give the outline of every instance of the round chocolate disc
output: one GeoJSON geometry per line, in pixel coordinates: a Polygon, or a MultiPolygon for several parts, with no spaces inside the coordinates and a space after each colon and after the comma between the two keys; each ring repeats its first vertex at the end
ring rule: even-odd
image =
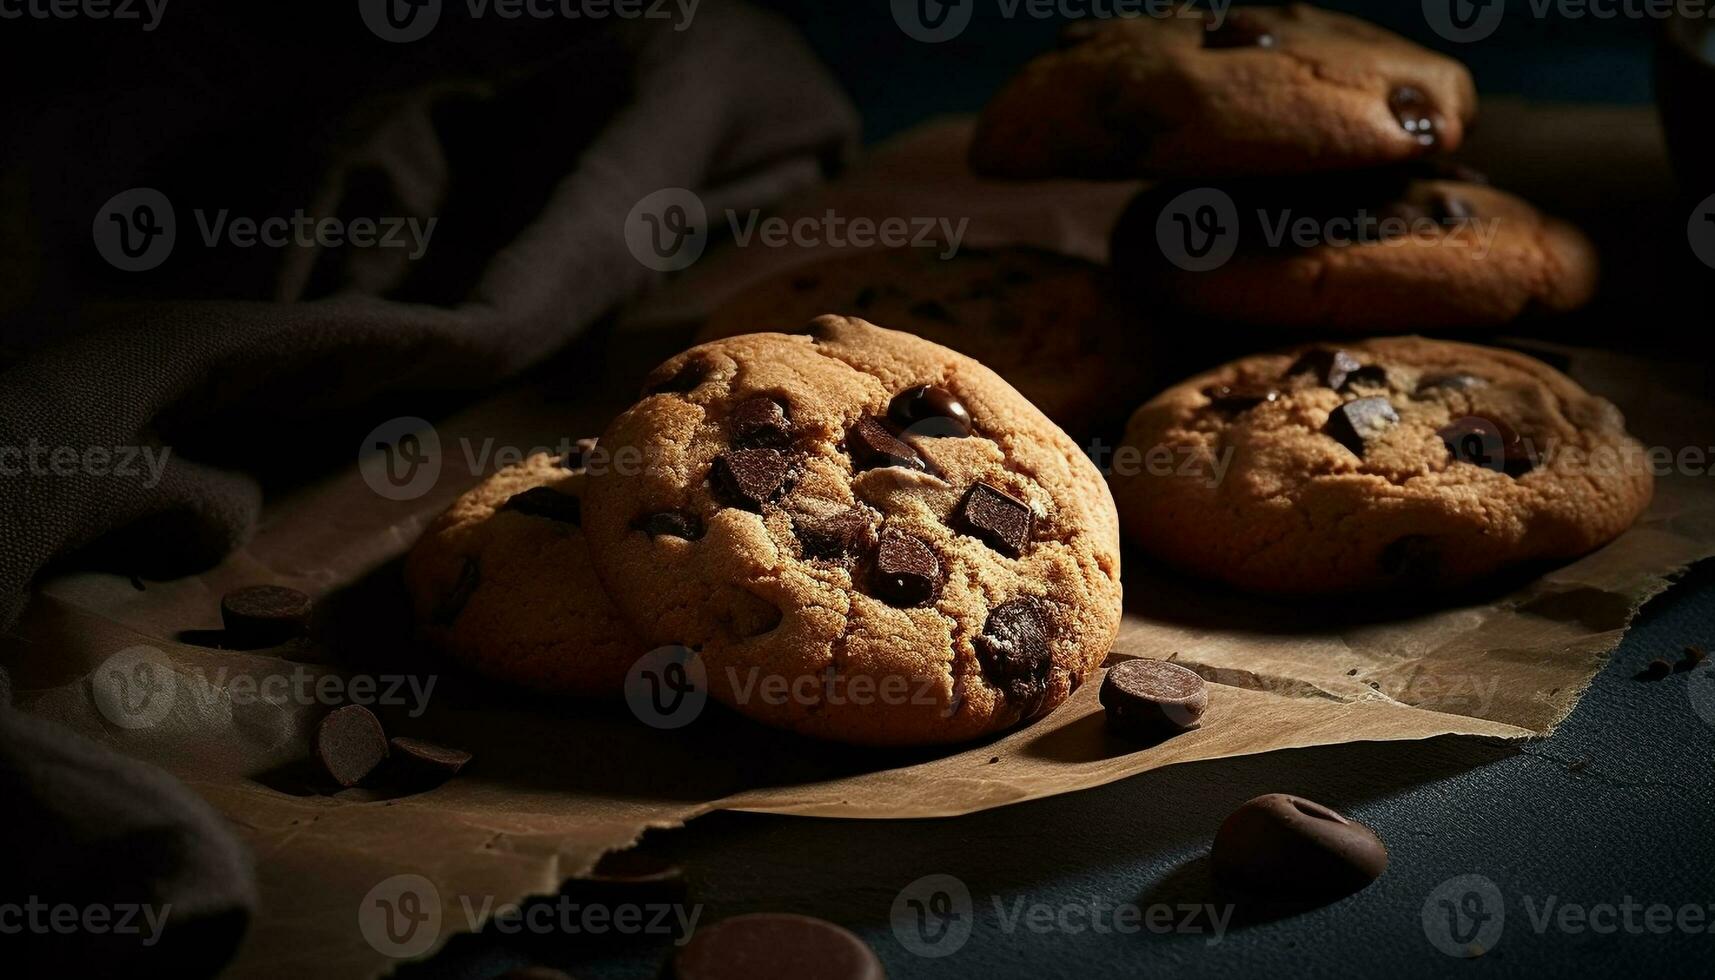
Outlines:
{"type": "Polygon", "coordinates": [[[806,980],[884,980],[886,974],[877,956],[861,938],[834,923],[804,915],[763,913],[733,917],[698,931],[672,961],[675,980],[752,980],[763,977],[791,977],[806,980]]]}
{"type": "Polygon", "coordinates": [[[1247,801],[1224,821],[1214,839],[1211,856],[1214,873],[1223,888],[1234,894],[1287,903],[1312,903],[1330,901],[1361,889],[1383,873],[1389,861],[1386,848],[1372,830],[1316,802],[1286,794],[1269,794],[1247,801]]]}
{"type": "Polygon", "coordinates": [[[1144,737],[1157,737],[1184,731],[1197,725],[1206,710],[1208,699],[1207,686],[1202,677],[1187,668],[1163,660],[1133,659],[1109,667],[1098,697],[1106,712],[1109,726],[1119,733],[1144,737]]]}

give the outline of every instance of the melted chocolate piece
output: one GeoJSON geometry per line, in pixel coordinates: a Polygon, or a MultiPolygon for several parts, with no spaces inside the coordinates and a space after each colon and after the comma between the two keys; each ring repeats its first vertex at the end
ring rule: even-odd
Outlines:
{"type": "Polygon", "coordinates": [[[1049,645],[1050,626],[1039,601],[1031,598],[1010,600],[992,610],[974,644],[985,679],[1013,703],[1027,706],[1039,701],[1045,691],[1052,661],[1049,645]]]}
{"type": "Polygon", "coordinates": [[[899,439],[877,418],[865,417],[858,420],[847,433],[846,445],[858,471],[897,466],[919,471],[927,471],[926,463],[913,447],[899,439]]]}
{"type": "Polygon", "coordinates": [[[665,511],[642,516],[633,521],[632,528],[646,533],[652,538],[665,535],[689,540],[698,540],[703,536],[704,528],[701,520],[695,515],[677,511],[665,511]]]}
{"type": "Polygon", "coordinates": [[[653,375],[644,388],[645,396],[664,393],[687,393],[695,389],[705,380],[712,369],[712,365],[699,357],[685,362],[672,374],[662,379],[653,375]]]}
{"type": "Polygon", "coordinates": [[[792,439],[793,431],[785,406],[775,399],[760,396],[745,400],[734,407],[727,420],[733,446],[740,448],[785,448],[792,439]]]}
{"type": "Polygon", "coordinates": [[[1303,353],[1285,372],[1288,377],[1308,374],[1312,376],[1317,384],[1334,389],[1340,388],[1351,373],[1360,369],[1362,365],[1344,350],[1316,349],[1303,353]]]}
{"type": "Polygon", "coordinates": [[[509,498],[501,507],[501,511],[509,511],[577,526],[581,525],[581,504],[579,498],[561,492],[550,487],[540,486],[528,489],[509,498]]]}
{"type": "Polygon", "coordinates": [[[1161,660],[1137,659],[1120,662],[1108,670],[1099,693],[1099,699],[1105,710],[1108,728],[1122,734],[1145,738],[1156,738],[1189,729],[1198,724],[1208,705],[1208,688],[1202,677],[1187,668],[1161,660]]]}
{"type": "Polygon", "coordinates": [[[863,556],[876,546],[876,532],[869,512],[862,508],[854,508],[822,519],[800,518],[794,521],[793,530],[802,545],[804,558],[842,561],[863,556]]]}
{"type": "Polygon", "coordinates": [[[971,487],[962,500],[955,514],[955,524],[960,530],[979,538],[991,547],[1010,557],[1018,558],[1031,539],[1034,516],[1027,504],[988,484],[979,482],[971,487]]]}
{"type": "Polygon", "coordinates": [[[1338,441],[1356,456],[1363,459],[1367,443],[1399,422],[1398,414],[1386,398],[1377,396],[1356,399],[1345,403],[1331,413],[1324,432],[1338,441]]]}
{"type": "Polygon", "coordinates": [[[892,605],[908,607],[926,605],[933,602],[939,594],[943,575],[940,560],[928,545],[913,536],[894,529],[884,529],[880,535],[874,567],[873,586],[876,594],[892,605]]]}
{"type": "Polygon", "coordinates": [[[1360,890],[1382,874],[1389,862],[1386,848],[1371,830],[1320,804],[1288,794],[1269,794],[1248,801],[1226,819],[1216,833],[1211,850],[1211,863],[1218,885],[1230,895],[1292,903],[1325,902],[1360,890]]]}
{"type": "Polygon", "coordinates": [[[1533,454],[1522,438],[1510,425],[1498,419],[1469,417],[1459,419],[1439,430],[1438,434],[1454,460],[1487,468],[1517,478],[1529,472],[1538,464],[1533,454]]]}
{"type": "Polygon", "coordinates": [[[1432,147],[1438,144],[1444,120],[1428,95],[1413,85],[1400,85],[1390,93],[1388,101],[1389,107],[1402,129],[1414,137],[1419,144],[1425,147],[1432,147]]]}
{"type": "Polygon", "coordinates": [[[1339,390],[1346,392],[1357,386],[1380,387],[1389,387],[1389,376],[1387,370],[1379,365],[1366,365],[1348,373],[1339,390]]]}
{"type": "Polygon", "coordinates": [[[348,705],[335,710],[323,718],[317,727],[314,739],[314,756],[324,773],[341,787],[352,787],[372,772],[388,757],[388,742],[380,722],[368,708],[358,705],[348,705]]]}
{"type": "Polygon", "coordinates": [[[789,473],[789,464],[786,455],[778,449],[735,449],[718,457],[713,464],[711,475],[716,488],[724,498],[735,506],[758,512],[762,505],[776,499],[785,489],[789,473]]]}
{"type": "Polygon", "coordinates": [[[1488,383],[1485,379],[1466,373],[1457,373],[1421,379],[1417,388],[1418,392],[1440,389],[1463,391],[1486,387],[1488,383]]]}
{"type": "Polygon", "coordinates": [[[963,437],[971,434],[972,424],[969,412],[951,391],[938,386],[920,385],[905,390],[896,395],[889,404],[888,417],[894,424],[915,434],[934,437],[963,437]]]}
{"type": "Polygon", "coordinates": [[[1203,394],[1210,399],[1211,407],[1224,411],[1243,412],[1262,404],[1277,401],[1281,392],[1270,386],[1252,384],[1235,386],[1221,385],[1214,385],[1204,389],[1203,394]]]}

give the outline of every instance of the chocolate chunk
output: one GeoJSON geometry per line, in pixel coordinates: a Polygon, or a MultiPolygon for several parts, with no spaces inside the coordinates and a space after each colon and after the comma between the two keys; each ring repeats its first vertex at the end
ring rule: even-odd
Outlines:
{"type": "Polygon", "coordinates": [[[931,548],[922,541],[901,531],[889,528],[880,533],[873,573],[873,587],[879,596],[893,605],[906,607],[928,605],[938,597],[942,580],[941,563],[931,548]]]}
{"type": "Polygon", "coordinates": [[[1464,198],[1441,189],[1435,195],[1432,202],[1433,213],[1437,221],[1447,224],[1472,218],[1475,213],[1468,201],[1464,198]]]}
{"type": "Polygon", "coordinates": [[[1213,408],[1230,412],[1243,412],[1262,404],[1276,401],[1281,396],[1277,389],[1264,385],[1253,384],[1236,386],[1214,385],[1204,389],[1202,393],[1209,399],[1213,408]]]}
{"type": "Polygon", "coordinates": [[[988,484],[979,482],[968,489],[955,514],[955,525],[962,531],[981,539],[991,547],[1011,557],[1019,557],[1031,538],[1034,516],[1027,504],[988,484]]]}
{"type": "Polygon", "coordinates": [[[1315,349],[1302,354],[1286,371],[1286,376],[1311,375],[1316,383],[1336,390],[1344,384],[1349,374],[1360,369],[1362,365],[1353,357],[1343,350],[1315,349]]]}
{"type": "Polygon", "coordinates": [[[473,758],[469,752],[442,746],[416,738],[397,736],[389,740],[393,757],[418,774],[445,777],[455,775],[473,758]]]}
{"type": "Polygon", "coordinates": [[[1213,49],[1226,49],[1255,47],[1272,48],[1277,45],[1277,38],[1253,17],[1234,11],[1217,28],[1205,30],[1203,47],[1213,49]]]}
{"type": "Polygon", "coordinates": [[[794,521],[794,531],[802,546],[804,557],[808,559],[843,560],[862,556],[875,547],[876,533],[869,511],[861,508],[854,508],[822,519],[800,518],[794,521]]]}
{"type": "Polygon", "coordinates": [[[736,916],[697,930],[687,944],[673,957],[671,980],[751,980],[768,977],[797,977],[824,980],[885,980],[885,971],[875,953],[858,936],[830,922],[802,915],[779,913],[759,913],[736,916]]]}
{"type": "Polygon", "coordinates": [[[906,310],[910,315],[947,324],[952,324],[956,322],[955,318],[949,310],[939,302],[932,300],[926,300],[915,303],[906,310]]]}
{"type": "Polygon", "coordinates": [[[1390,542],[1379,555],[1379,564],[1384,574],[1410,582],[1422,584],[1431,584],[1440,576],[1441,554],[1433,539],[1423,535],[1408,535],[1390,542]]]}
{"type": "Polygon", "coordinates": [[[942,387],[930,385],[919,385],[905,390],[896,395],[889,404],[888,417],[894,424],[915,434],[933,437],[963,437],[971,434],[972,424],[969,412],[953,393],[942,387]]]}
{"type": "Polygon", "coordinates": [[[248,646],[273,645],[293,638],[303,631],[308,621],[312,606],[312,598],[303,592],[283,586],[260,585],[242,588],[226,593],[221,602],[221,614],[225,630],[234,645],[248,646]]]}
{"type": "Polygon", "coordinates": [[[569,524],[576,526],[581,525],[581,503],[579,498],[545,486],[541,486],[528,489],[509,498],[503,505],[501,509],[569,524]]]}
{"type": "Polygon", "coordinates": [[[1217,881],[1225,891],[1244,897],[1289,903],[1316,903],[1330,901],[1362,889],[1381,874],[1388,865],[1387,849],[1371,830],[1318,803],[1286,794],[1269,794],[1247,801],[1225,820],[1215,835],[1210,858],[1217,881]]]}
{"type": "Polygon", "coordinates": [[[1439,142],[1441,130],[1444,124],[1443,118],[1427,94],[1412,85],[1400,85],[1389,94],[1388,104],[1400,126],[1422,146],[1433,147],[1439,142]]]}
{"type": "Polygon", "coordinates": [[[1004,694],[1009,701],[1031,709],[1045,691],[1052,661],[1049,645],[1049,624],[1039,601],[1031,598],[1010,600],[992,610],[974,644],[985,679],[1004,694]]]}
{"type": "Polygon", "coordinates": [[[335,710],[323,718],[317,727],[314,738],[314,756],[321,768],[334,782],[343,787],[352,787],[372,772],[388,757],[388,742],[381,724],[371,710],[359,705],[348,705],[335,710]]]}
{"type": "Polygon", "coordinates": [[[665,535],[694,541],[703,537],[704,529],[702,521],[695,515],[677,511],[666,511],[645,515],[635,520],[632,525],[634,529],[643,531],[653,538],[665,535]]]}
{"type": "Polygon", "coordinates": [[[581,470],[586,466],[589,458],[594,452],[598,442],[597,438],[583,438],[576,441],[571,449],[559,460],[559,465],[568,470],[581,470]]]}
{"type": "Polygon", "coordinates": [[[1387,370],[1379,365],[1366,365],[1358,368],[1348,373],[1340,388],[1341,392],[1348,392],[1357,386],[1380,387],[1388,387],[1390,379],[1387,370]]]}
{"type": "Polygon", "coordinates": [[[926,464],[914,448],[896,437],[878,418],[864,416],[848,430],[846,444],[858,471],[894,466],[923,471],[927,469],[926,464]]]}
{"type": "Polygon", "coordinates": [[[733,446],[740,448],[784,448],[790,444],[794,432],[785,407],[781,402],[769,397],[755,397],[739,403],[729,415],[728,426],[733,446]]]}
{"type": "Polygon", "coordinates": [[[775,449],[740,449],[723,454],[715,460],[711,473],[716,488],[724,498],[736,506],[751,510],[759,510],[762,505],[776,499],[785,489],[789,474],[789,463],[785,454],[775,449]]]}
{"type": "Polygon", "coordinates": [[[1161,660],[1135,659],[1121,662],[1108,670],[1099,693],[1099,699],[1105,710],[1108,727],[1118,733],[1145,738],[1154,738],[1187,730],[1198,724],[1206,709],[1208,701],[1207,685],[1199,675],[1184,667],[1161,660]]]}
{"type": "Polygon", "coordinates": [[[1420,379],[1417,390],[1421,392],[1439,389],[1463,391],[1486,387],[1488,383],[1485,379],[1466,373],[1456,373],[1420,379]]]}
{"type": "Polygon", "coordinates": [[[436,623],[443,626],[451,626],[478,587],[481,579],[479,563],[474,556],[467,556],[463,562],[453,588],[449,591],[436,608],[433,618],[436,623]]]}
{"type": "Polygon", "coordinates": [[[1364,457],[1367,443],[1399,422],[1399,415],[1385,397],[1373,396],[1349,401],[1335,409],[1330,415],[1324,431],[1360,458],[1364,457]]]}
{"type": "Polygon", "coordinates": [[[1537,465],[1532,450],[1515,430],[1504,421],[1478,417],[1467,417],[1456,420],[1437,432],[1454,460],[1479,466],[1517,478],[1531,471],[1537,465]]]}
{"type": "Polygon", "coordinates": [[[692,358],[679,366],[677,370],[664,378],[660,377],[658,372],[646,382],[643,393],[647,395],[666,393],[688,393],[700,385],[712,370],[712,366],[708,361],[701,358],[692,358]]]}

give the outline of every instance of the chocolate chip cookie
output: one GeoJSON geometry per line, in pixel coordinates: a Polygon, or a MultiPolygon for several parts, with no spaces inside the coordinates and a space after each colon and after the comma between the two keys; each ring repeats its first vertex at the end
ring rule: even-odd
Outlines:
{"type": "Polygon", "coordinates": [[[1402,588],[1447,588],[1476,580],[1518,563],[1577,558],[1628,530],[1650,503],[1654,479],[1642,446],[1626,433],[1620,411],[1547,365],[1512,351],[1404,336],[1244,358],[1173,387],[1138,410],[1114,459],[1112,482],[1128,541],[1174,565],[1250,590],[1278,593],[1325,593],[1402,588]]]}
{"type": "Polygon", "coordinates": [[[969,155],[978,173],[1007,178],[1078,177],[1094,179],[1183,176],[1203,178],[1261,173],[1304,173],[1381,165],[1456,150],[1477,110],[1474,83],[1464,66],[1356,18],[1295,4],[1231,9],[1223,18],[1200,12],[1157,18],[1122,18],[1073,22],[1063,33],[1061,49],[1035,59],[999,93],[981,114],[969,155]]]}
{"type": "Polygon", "coordinates": [[[1091,263],[1034,248],[1006,247],[991,249],[962,249],[948,259],[929,249],[905,248],[839,256],[796,268],[750,287],[716,310],[698,337],[704,340],[755,332],[795,330],[822,313],[855,316],[950,347],[989,366],[1058,424],[1075,433],[1131,407],[1114,402],[1137,378],[1139,324],[1129,324],[1112,297],[1108,273],[1091,263]]]}
{"type": "Polygon", "coordinates": [[[1499,326],[1527,315],[1564,313],[1588,303],[1598,283],[1598,260],[1592,243],[1573,226],[1544,214],[1517,197],[1475,181],[1420,178],[1415,167],[1332,177],[1239,181],[1209,187],[1167,182],[1138,196],[1122,216],[1113,233],[1113,263],[1129,286],[1148,296],[1165,297],[1184,312],[1241,325],[1369,334],[1499,326]],[[1192,263],[1200,248],[1207,260],[1192,263]]]}
{"type": "Polygon", "coordinates": [[[1117,517],[1101,475],[1071,440],[991,370],[944,347],[855,319],[827,315],[799,334],[748,334],[703,344],[666,362],[647,380],[645,397],[616,420],[601,440],[617,457],[640,453],[642,466],[590,479],[584,521],[599,572],[624,615],[650,644],[683,644],[700,652],[714,696],[754,719],[808,734],[855,743],[903,745],[955,742],[993,732],[1053,710],[1106,657],[1121,617],[1117,517]]]}
{"type": "Polygon", "coordinates": [[[433,523],[407,558],[404,574],[422,636],[453,658],[488,676],[550,693],[599,696],[619,695],[626,673],[644,649],[607,597],[594,572],[581,525],[586,475],[580,455],[596,451],[587,441],[569,458],[540,453],[498,472],[463,495],[433,523]]]}

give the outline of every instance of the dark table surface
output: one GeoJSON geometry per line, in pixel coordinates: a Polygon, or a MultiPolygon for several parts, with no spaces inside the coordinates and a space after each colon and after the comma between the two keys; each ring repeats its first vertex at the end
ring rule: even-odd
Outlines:
{"type": "MultiPolygon", "coordinates": [[[[1101,788],[955,819],[924,821],[836,821],[722,813],[647,838],[643,847],[684,864],[703,923],[750,911],[793,911],[824,917],[853,928],[876,949],[891,976],[1051,977],[1293,974],[1305,976],[1531,976],[1566,973],[1715,976],[1715,667],[1645,681],[1635,676],[1651,658],[1676,659],[1687,644],[1715,645],[1715,564],[1710,562],[1648,605],[1576,710],[1550,737],[1521,744],[1455,737],[1415,743],[1354,744],[1169,768],[1101,788]],[[1390,847],[1390,869],[1372,886],[1333,905],[1273,918],[1243,913],[1231,920],[1207,877],[1208,842],[1222,819],[1240,802],[1266,792],[1292,792],[1324,802],[1370,825],[1390,847]],[[945,957],[914,954],[895,931],[891,913],[902,892],[927,875],[951,875],[969,891],[969,938],[945,957]],[[1450,934],[1446,901],[1487,919],[1491,948],[1475,960],[1457,959],[1437,948],[1450,934]],[[1135,933],[1107,927],[1123,906],[1159,910],[1135,933]],[[1212,905],[1225,926],[1217,934],[1207,909],[1188,920],[1184,907],[1212,905]]],[[[1051,42],[1056,22],[1007,20],[983,6],[955,47],[905,41],[882,4],[775,3],[801,26],[859,103],[870,138],[888,135],[936,113],[972,111],[1022,61],[1051,42]]],[[[1650,23],[1546,20],[1515,12],[1485,44],[1453,46],[1426,30],[1416,3],[1346,1],[1327,5],[1358,12],[1469,62],[1485,92],[1570,101],[1648,101],[1650,23]]],[[[408,977],[483,978],[532,961],[558,966],[580,977],[651,977],[673,948],[667,944],[594,949],[565,934],[520,940],[490,931],[456,938],[436,959],[401,970],[408,977]]],[[[1479,925],[1466,915],[1453,928],[1479,925]]]]}

